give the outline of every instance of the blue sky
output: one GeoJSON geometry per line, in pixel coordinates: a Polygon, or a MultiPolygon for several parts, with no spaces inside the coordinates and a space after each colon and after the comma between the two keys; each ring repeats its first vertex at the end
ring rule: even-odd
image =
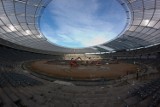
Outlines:
{"type": "Polygon", "coordinates": [[[40,22],[40,27],[42,32],[47,39],[53,43],[58,45],[61,46],[73,48],[80,48],[92,46],[101,44],[106,42],[116,37],[123,29],[126,23],[126,14],[123,9],[121,5],[115,0],[53,0],[46,8],[43,13],[40,22]]]}

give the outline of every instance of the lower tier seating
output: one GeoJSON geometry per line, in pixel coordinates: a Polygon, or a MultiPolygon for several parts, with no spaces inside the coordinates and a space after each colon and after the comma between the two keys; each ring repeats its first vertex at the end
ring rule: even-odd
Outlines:
{"type": "MultiPolygon", "coordinates": [[[[144,84],[142,80],[135,80],[131,83],[129,80],[121,83],[112,85],[113,84],[105,85],[101,83],[104,81],[97,82],[97,86],[92,85],[88,86],[78,86],[73,83],[73,85],[59,84],[54,81],[51,82],[34,76],[27,72],[24,72],[21,65],[24,61],[42,59],[56,59],[55,56],[51,56],[39,54],[23,51],[11,49],[5,47],[1,48],[0,46],[0,107],[160,107],[160,79],[151,78],[145,78],[147,82],[144,84]]],[[[147,65],[153,65],[153,59],[152,61],[142,61],[140,62],[147,62],[146,66],[147,65]]],[[[156,62],[155,66],[157,66],[159,62],[156,62]]],[[[146,72],[145,68],[143,72],[146,72]]]]}
{"type": "Polygon", "coordinates": [[[27,76],[23,74],[12,72],[0,72],[0,87],[3,87],[7,85],[8,84],[10,84],[14,87],[24,86],[23,87],[30,85],[28,86],[40,85],[43,83],[39,81],[27,76]]]}

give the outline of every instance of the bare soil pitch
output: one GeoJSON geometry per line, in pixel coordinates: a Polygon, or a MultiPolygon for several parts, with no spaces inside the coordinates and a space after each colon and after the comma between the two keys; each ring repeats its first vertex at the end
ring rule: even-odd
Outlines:
{"type": "Polygon", "coordinates": [[[93,65],[92,66],[90,65],[87,66],[81,65],[77,67],[71,67],[67,64],[68,65],[60,64],[49,64],[45,63],[48,61],[39,61],[31,63],[31,66],[32,70],[40,74],[42,74],[53,77],[65,78],[80,79],[78,80],[89,79],[105,78],[110,79],[116,79],[122,76],[127,75],[127,71],[129,73],[133,73],[137,71],[138,66],[133,64],[124,63],[114,64],[108,64],[99,66],[93,65]]]}

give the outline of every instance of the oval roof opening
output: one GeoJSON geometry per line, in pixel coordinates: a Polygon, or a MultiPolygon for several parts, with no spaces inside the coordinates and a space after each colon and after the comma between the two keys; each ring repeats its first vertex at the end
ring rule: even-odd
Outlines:
{"type": "Polygon", "coordinates": [[[47,40],[51,42],[55,45],[61,46],[69,48],[83,48],[97,45],[102,44],[116,37],[123,31],[127,21],[127,18],[125,10],[117,0],[53,0],[46,8],[43,13],[40,22],[40,28],[43,34],[47,39],[47,40]]]}

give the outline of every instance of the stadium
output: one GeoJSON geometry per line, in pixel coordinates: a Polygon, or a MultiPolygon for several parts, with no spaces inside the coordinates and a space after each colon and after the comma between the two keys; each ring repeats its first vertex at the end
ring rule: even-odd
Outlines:
{"type": "MultiPolygon", "coordinates": [[[[64,46],[60,46],[50,42],[42,32],[40,25],[40,21],[43,14],[48,5],[57,0],[0,0],[0,107],[160,107],[160,0],[116,0],[118,4],[122,7],[126,15],[126,21],[123,30],[114,38],[104,43],[97,45],[81,48],[69,48],[64,46]]],[[[91,2],[95,0],[87,0],[91,2]]]]}

